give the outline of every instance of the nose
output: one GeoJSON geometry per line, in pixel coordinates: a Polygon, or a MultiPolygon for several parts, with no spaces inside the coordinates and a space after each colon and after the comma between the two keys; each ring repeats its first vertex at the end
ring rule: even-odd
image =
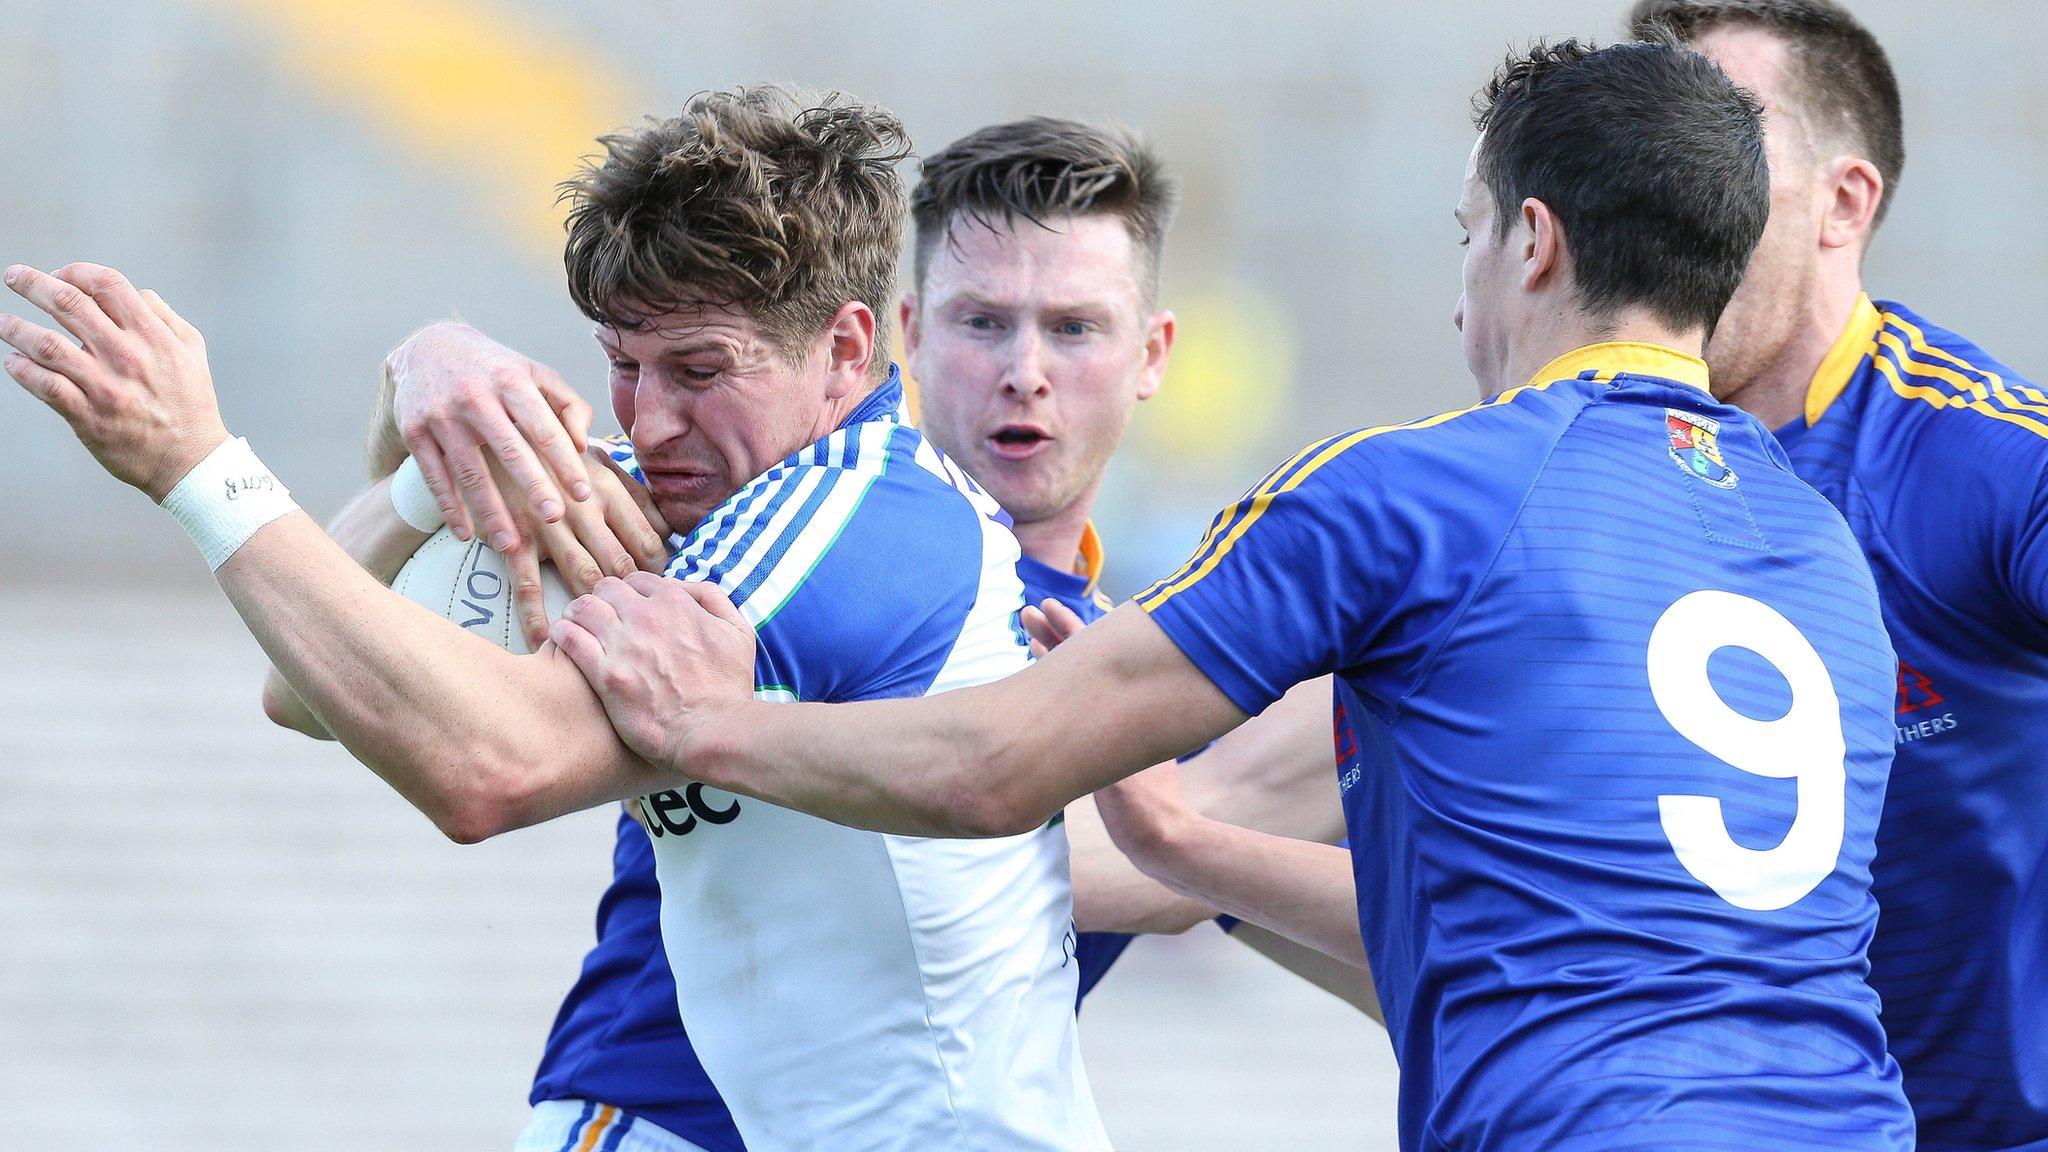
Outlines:
{"type": "Polygon", "coordinates": [[[692,427],[690,408],[693,396],[688,388],[670,385],[663,378],[659,369],[643,364],[633,394],[631,431],[634,442],[642,451],[651,453],[653,449],[686,435],[692,427]]]}
{"type": "Polygon", "coordinates": [[[1046,357],[1043,337],[1035,326],[1024,326],[1009,343],[1009,356],[1004,366],[1002,389],[1005,398],[1020,400],[1049,394],[1051,385],[1046,370],[1046,357]]]}

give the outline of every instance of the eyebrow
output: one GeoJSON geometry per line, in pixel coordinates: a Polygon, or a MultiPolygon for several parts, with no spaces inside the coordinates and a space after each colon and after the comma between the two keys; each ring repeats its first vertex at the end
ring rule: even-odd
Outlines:
{"type": "MultiPolygon", "coordinates": [[[[665,346],[658,351],[657,356],[666,359],[676,359],[704,353],[726,354],[732,351],[728,341],[712,337],[691,337],[665,346]]],[[[601,329],[595,338],[606,351],[625,356],[625,349],[601,329]]]]}

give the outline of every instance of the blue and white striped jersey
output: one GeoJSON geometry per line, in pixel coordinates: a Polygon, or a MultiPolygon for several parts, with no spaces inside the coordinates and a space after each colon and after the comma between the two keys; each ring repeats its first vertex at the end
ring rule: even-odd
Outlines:
{"type": "MultiPolygon", "coordinates": [[[[827,1146],[837,1149],[1106,1149],[1081,1064],[1074,1022],[1075,974],[1065,951],[1072,909],[1064,831],[1054,825],[1019,837],[979,841],[928,840],[863,832],[695,784],[629,804],[652,840],[662,896],[661,929],[689,1038],[751,1152],[827,1146]]],[[[706,518],[672,559],[671,576],[718,583],[758,631],[756,694],[762,699],[836,702],[918,696],[991,681],[1025,667],[1029,651],[1019,626],[1018,548],[991,500],[903,419],[901,385],[892,377],[834,432],[757,477],[706,518]]]]}

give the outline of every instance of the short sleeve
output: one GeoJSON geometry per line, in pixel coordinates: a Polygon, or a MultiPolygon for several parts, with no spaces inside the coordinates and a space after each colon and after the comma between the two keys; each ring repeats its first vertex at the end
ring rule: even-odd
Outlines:
{"type": "MultiPolygon", "coordinates": [[[[757,691],[808,701],[849,701],[925,695],[968,648],[968,620],[983,600],[983,527],[967,499],[908,468],[783,465],[748,485],[706,519],[671,561],[670,576],[719,584],[757,631],[757,691]]],[[[1004,671],[1020,669],[1028,656],[1023,640],[1006,626],[990,643],[1013,661],[1004,671]]],[[[1021,593],[1012,588],[1001,606],[1012,615],[1021,604],[1021,593]]]]}
{"type": "Polygon", "coordinates": [[[2014,541],[2006,560],[2007,582],[2016,600],[2042,625],[2048,626],[2048,469],[2044,469],[2014,534],[2014,541]]]}
{"type": "Polygon", "coordinates": [[[1421,541],[1408,525],[1417,510],[1383,483],[1356,433],[1311,445],[1268,476],[1241,501],[1219,513],[1194,555],[1176,573],[1140,594],[1136,601],[1182,650],[1241,710],[1256,715],[1296,683],[1356,664],[1373,642],[1379,625],[1397,605],[1410,572],[1417,566],[1421,541]]]}

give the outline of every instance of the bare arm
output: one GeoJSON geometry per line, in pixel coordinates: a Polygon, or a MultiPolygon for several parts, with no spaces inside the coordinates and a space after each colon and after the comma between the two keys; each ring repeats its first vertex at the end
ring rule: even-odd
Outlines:
{"type": "Polygon", "coordinates": [[[1241,921],[1230,933],[1232,938],[1282,968],[1350,1005],[1384,1026],[1385,1018],[1369,971],[1305,945],[1256,924],[1241,921]]]}
{"type": "Polygon", "coordinates": [[[380,585],[301,513],[264,527],[215,574],[255,638],[319,724],[456,841],[470,842],[597,804],[654,791],[658,774],[631,754],[610,729],[601,706],[576,670],[551,645],[530,656],[514,656],[380,585]]]}
{"type": "Polygon", "coordinates": [[[1176,892],[1142,872],[1113,844],[1092,797],[1082,797],[1066,807],[1065,825],[1070,851],[1075,926],[1081,931],[1176,935],[1216,916],[1216,910],[1176,892]]]}
{"type": "MultiPolygon", "coordinates": [[[[327,532],[340,547],[378,582],[389,587],[406,562],[429,537],[406,524],[392,509],[388,491],[389,475],[352,499],[328,526],[327,532]]],[[[263,704],[266,715],[275,723],[317,739],[335,739],[275,665],[267,672],[263,690],[263,704]]]]}
{"type": "MultiPolygon", "coordinates": [[[[1299,685],[1265,711],[1180,764],[1189,803],[1199,811],[1233,823],[1298,839],[1333,842],[1344,836],[1344,825],[1334,777],[1330,727],[1330,683],[1325,677],[1299,685]]],[[[1083,930],[1178,934],[1215,915],[1215,910],[1148,877],[1111,842],[1092,799],[1082,799],[1067,808],[1067,829],[1072,850],[1076,925],[1083,930]]]]}
{"type": "Polygon", "coordinates": [[[597,596],[576,600],[551,633],[599,693],[619,735],[650,760],[712,785],[852,826],[915,835],[987,836],[1017,834],[1043,824],[1072,801],[1115,779],[1208,742],[1246,719],[1139,608],[1126,605],[1027,670],[994,683],[918,700],[826,705],[756,703],[752,698],[753,636],[740,614],[716,590],[634,578],[601,582],[597,596]],[[1058,725],[1036,722],[1047,715],[1064,718],[1058,725]]]}
{"type": "Polygon", "coordinates": [[[1346,849],[1254,831],[1206,817],[1185,805],[1173,766],[1164,765],[1099,792],[1097,799],[1110,835],[1139,868],[1177,891],[1363,970],[1367,967],[1358,918],[1350,853],[1346,849]]]}
{"type": "MultiPolygon", "coordinates": [[[[466,842],[609,800],[651,791],[659,775],[618,742],[600,704],[572,665],[552,648],[517,658],[384,588],[301,512],[291,512],[262,526],[219,567],[216,576],[250,630],[320,724],[452,837],[466,842]]],[[[7,270],[7,284],[73,332],[84,347],[13,317],[0,318],[0,337],[22,352],[6,359],[7,373],[60,414],[107,471],[161,503],[174,485],[228,438],[214,396],[202,338],[153,293],[139,293],[113,269],[80,264],[55,277],[15,265],[7,270]]]]}

